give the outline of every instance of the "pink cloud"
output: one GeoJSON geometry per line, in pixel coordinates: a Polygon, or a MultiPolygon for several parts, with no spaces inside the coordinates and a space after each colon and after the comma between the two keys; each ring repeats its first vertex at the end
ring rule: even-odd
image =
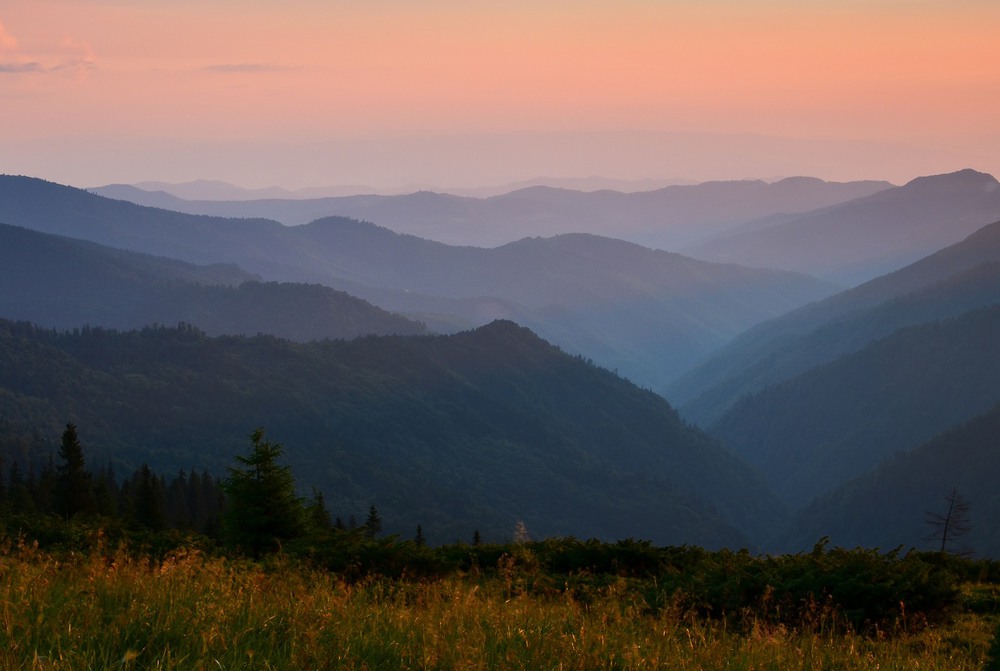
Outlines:
{"type": "Polygon", "coordinates": [[[8,32],[0,20],[0,73],[11,73],[38,72],[43,69],[40,63],[25,58],[19,51],[18,43],[15,37],[8,32]]]}
{"type": "Polygon", "coordinates": [[[9,53],[15,53],[18,47],[17,40],[11,35],[7,31],[2,21],[0,21],[0,57],[4,57],[9,53]]]}
{"type": "Polygon", "coordinates": [[[20,47],[16,38],[8,32],[4,24],[0,20],[0,73],[40,73],[63,72],[81,73],[96,68],[96,59],[92,49],[88,43],[79,41],[69,37],[64,38],[51,53],[52,57],[49,63],[44,62],[33,54],[27,54],[20,47]]]}

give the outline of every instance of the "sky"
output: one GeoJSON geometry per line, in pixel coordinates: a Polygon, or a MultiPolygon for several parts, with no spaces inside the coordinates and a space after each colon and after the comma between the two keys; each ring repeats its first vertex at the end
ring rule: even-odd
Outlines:
{"type": "Polygon", "coordinates": [[[246,187],[337,185],[473,187],[543,176],[688,179],[772,178],[802,174],[834,180],[883,179],[901,183],[918,176],[970,167],[1000,176],[1000,3],[995,0],[616,0],[551,0],[547,2],[462,0],[6,0],[0,3],[0,173],[31,175],[83,187],[119,182],[221,179],[246,187]]]}

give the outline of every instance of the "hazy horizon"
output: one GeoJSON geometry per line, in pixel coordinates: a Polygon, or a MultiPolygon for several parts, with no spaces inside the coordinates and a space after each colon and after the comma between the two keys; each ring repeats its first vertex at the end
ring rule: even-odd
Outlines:
{"type": "Polygon", "coordinates": [[[967,168],[1000,174],[1000,134],[994,116],[1000,105],[1000,4],[984,0],[790,3],[784,0],[696,2],[687,0],[568,3],[387,3],[284,1],[194,3],[189,0],[35,0],[0,7],[0,173],[25,174],[83,187],[122,182],[220,179],[245,188],[276,186],[290,189],[350,184],[396,189],[406,185],[469,188],[540,178],[680,179],[698,181],[807,175],[833,181],[868,179],[903,183],[918,176],[967,168]]]}

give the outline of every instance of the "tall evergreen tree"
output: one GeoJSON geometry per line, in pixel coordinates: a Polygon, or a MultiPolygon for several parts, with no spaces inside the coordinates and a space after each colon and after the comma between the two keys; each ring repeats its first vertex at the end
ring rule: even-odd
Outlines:
{"type": "Polygon", "coordinates": [[[132,513],[133,521],[138,525],[156,531],[166,528],[165,495],[163,483],[151,470],[145,462],[133,478],[133,500],[132,513]]]}
{"type": "Polygon", "coordinates": [[[382,529],[382,523],[381,518],[374,504],[371,504],[369,511],[368,516],[364,525],[364,531],[366,536],[370,539],[375,539],[382,529]]]}
{"type": "Polygon", "coordinates": [[[83,450],[74,424],[68,423],[62,435],[59,453],[62,463],[58,466],[55,478],[57,486],[54,493],[56,512],[66,518],[79,514],[94,513],[95,506],[90,472],[86,470],[83,450]]]}
{"type": "Polygon", "coordinates": [[[305,530],[303,506],[295,494],[295,486],[289,467],[280,465],[276,462],[283,452],[282,445],[265,440],[263,428],[258,428],[250,435],[251,449],[249,456],[236,456],[237,466],[229,468],[229,475],[223,485],[227,498],[224,516],[224,537],[230,544],[256,556],[279,548],[281,542],[301,536],[305,530]]]}
{"type": "Polygon", "coordinates": [[[331,523],[330,514],[326,506],[322,492],[314,487],[312,499],[307,509],[307,515],[310,525],[314,531],[324,532],[331,530],[331,523]]]}
{"type": "Polygon", "coordinates": [[[187,474],[182,468],[165,490],[166,516],[168,525],[173,528],[188,529],[192,528],[192,518],[187,474]]]}
{"type": "Polygon", "coordinates": [[[119,493],[113,466],[109,463],[106,468],[102,469],[97,475],[94,489],[95,509],[98,514],[105,517],[115,518],[120,514],[118,503],[119,493]]]}

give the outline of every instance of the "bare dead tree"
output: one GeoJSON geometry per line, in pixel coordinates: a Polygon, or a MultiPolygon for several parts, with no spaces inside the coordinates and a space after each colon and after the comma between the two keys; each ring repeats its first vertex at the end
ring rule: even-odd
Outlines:
{"type": "Polygon", "coordinates": [[[926,511],[927,524],[934,530],[925,538],[939,544],[940,553],[950,552],[960,556],[968,556],[972,554],[971,550],[958,544],[960,539],[966,535],[971,529],[970,506],[955,489],[945,499],[947,506],[944,514],[926,511]]]}

